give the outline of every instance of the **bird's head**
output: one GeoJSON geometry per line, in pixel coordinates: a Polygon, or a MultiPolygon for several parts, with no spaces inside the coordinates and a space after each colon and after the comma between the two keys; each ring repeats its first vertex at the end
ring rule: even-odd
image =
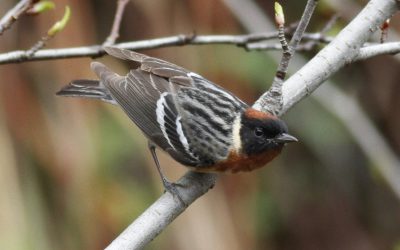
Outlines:
{"type": "Polygon", "coordinates": [[[287,143],[299,141],[295,137],[288,134],[288,129],[285,123],[277,117],[270,114],[255,110],[250,108],[243,113],[241,117],[240,135],[241,143],[241,148],[244,153],[248,155],[260,154],[268,150],[280,150],[287,143]]]}

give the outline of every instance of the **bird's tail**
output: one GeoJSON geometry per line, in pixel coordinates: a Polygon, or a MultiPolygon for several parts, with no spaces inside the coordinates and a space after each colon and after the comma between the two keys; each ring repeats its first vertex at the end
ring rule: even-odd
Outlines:
{"type": "Polygon", "coordinates": [[[56,93],[56,95],[60,96],[75,97],[79,97],[99,99],[106,102],[113,104],[117,104],[109,92],[103,85],[99,80],[95,80],[80,79],[82,80],[75,80],[66,86],[56,93]]]}

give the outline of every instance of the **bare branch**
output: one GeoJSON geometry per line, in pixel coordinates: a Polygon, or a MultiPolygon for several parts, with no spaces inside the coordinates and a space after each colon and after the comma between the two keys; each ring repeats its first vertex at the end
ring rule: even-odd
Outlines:
{"type": "MultiPolygon", "coordinates": [[[[308,41],[313,43],[314,44],[327,43],[331,42],[334,38],[335,37],[326,36],[322,30],[321,32],[317,33],[304,33],[302,41],[303,40],[308,41]]],[[[257,43],[251,43],[246,45],[246,49],[251,50],[266,50],[277,49],[275,50],[281,49],[281,48],[280,44],[270,44],[263,42],[259,42],[257,43]],[[277,48],[276,45],[280,45],[277,48]]],[[[304,45],[300,44],[296,47],[296,51],[303,50],[309,50],[309,45],[304,44],[304,45]]],[[[285,31],[286,36],[290,37],[293,35],[285,31]]]]}
{"type": "MultiPolygon", "coordinates": [[[[215,35],[203,36],[181,35],[138,41],[115,44],[116,47],[133,50],[140,50],[174,46],[193,45],[220,44],[233,44],[244,48],[249,43],[272,39],[277,37],[277,32],[271,32],[269,33],[264,33],[244,35],[215,35]]],[[[27,51],[16,51],[0,54],[0,64],[19,63],[29,61],[48,60],[83,57],[98,57],[104,55],[105,52],[100,45],[94,45],[92,46],[56,49],[38,50],[32,57],[28,57],[27,51]]]]}
{"type": "Polygon", "coordinates": [[[271,88],[273,90],[275,84],[280,86],[275,86],[280,88],[282,87],[282,83],[286,75],[289,63],[292,57],[304,34],[306,28],[309,22],[317,4],[318,0],[308,0],[304,11],[299,23],[293,36],[290,41],[289,46],[289,53],[283,53],[281,61],[277,70],[277,73],[271,88]]]}
{"type": "MultiPolygon", "coordinates": [[[[238,46],[248,50],[281,50],[281,45],[278,43],[268,44],[259,42],[274,39],[278,37],[278,31],[263,33],[257,33],[245,35],[207,35],[193,36],[192,34],[188,35],[181,35],[130,42],[120,43],[114,45],[117,47],[133,50],[141,50],[175,46],[196,45],[229,44],[238,46]]],[[[101,45],[92,45],[92,46],[39,50],[32,56],[30,58],[28,51],[13,51],[1,54],[0,55],[0,65],[3,64],[18,63],[32,61],[49,60],[73,58],[86,57],[99,57],[104,55],[105,53],[101,45]]],[[[307,33],[303,35],[305,40],[313,40],[325,43],[332,41],[334,38],[325,36],[318,33],[307,33]]],[[[300,44],[296,50],[308,50],[308,48],[301,45],[300,44]]]]}
{"type": "MultiPolygon", "coordinates": [[[[304,11],[300,21],[292,38],[289,44],[289,50],[283,53],[271,87],[268,91],[264,96],[262,106],[266,107],[268,112],[274,114],[280,114],[282,110],[283,105],[282,88],[283,80],[285,79],[288,68],[289,63],[302,37],[314,11],[318,0],[308,0],[304,11]]],[[[282,27],[279,28],[282,29],[282,27]]]]}
{"type": "Polygon", "coordinates": [[[400,53],[400,42],[390,42],[388,43],[372,45],[365,47],[361,48],[358,54],[353,60],[354,61],[358,61],[368,59],[375,56],[389,54],[393,55],[399,53],[400,53]]]}
{"type": "Polygon", "coordinates": [[[21,0],[21,1],[10,10],[9,10],[6,14],[0,21],[0,35],[2,35],[6,30],[10,28],[15,21],[28,10],[32,7],[33,3],[37,1],[33,0],[21,0]]]}
{"type": "MultiPolygon", "coordinates": [[[[312,92],[325,80],[331,75],[347,64],[354,61],[359,53],[362,46],[384,21],[392,15],[397,10],[395,0],[372,0],[367,5],[355,19],[340,32],[334,40],[322,50],[306,65],[287,80],[283,86],[283,113],[312,92]]],[[[266,93],[252,106],[258,109],[266,111],[269,108],[265,106],[266,93]]]]}
{"type": "MultiPolygon", "coordinates": [[[[138,249],[142,249],[162,231],[166,227],[179,215],[187,208],[180,202],[176,201],[170,193],[166,192],[139,217],[106,248],[107,250],[138,249]]],[[[178,182],[177,188],[181,197],[186,204],[190,204],[205,193],[214,186],[217,176],[216,174],[202,174],[189,171],[178,182]]]]}
{"type": "Polygon", "coordinates": [[[318,2],[318,0],[308,0],[305,9],[295,32],[289,44],[292,50],[296,49],[297,46],[300,42],[303,36],[311,18],[316,6],[318,2]]]}
{"type": "Polygon", "coordinates": [[[26,52],[27,57],[30,58],[39,50],[46,46],[47,42],[50,40],[57,34],[62,30],[64,29],[70,18],[71,13],[70,8],[69,6],[66,6],[65,11],[63,18],[59,21],[58,21],[50,28],[45,36],[44,36],[26,52]]]}
{"type": "Polygon", "coordinates": [[[285,37],[285,20],[282,6],[277,2],[275,2],[275,22],[277,23],[278,29],[278,39],[281,45],[283,52],[281,53],[285,54],[289,54],[290,53],[290,49],[285,37]]]}
{"type": "Polygon", "coordinates": [[[110,34],[107,38],[103,44],[103,46],[109,46],[115,43],[119,36],[120,25],[121,23],[125,8],[129,0],[118,0],[117,3],[117,7],[116,11],[112,28],[110,34]]]}
{"type": "MultiPolygon", "coordinates": [[[[331,17],[331,18],[325,25],[318,34],[322,37],[325,37],[325,33],[327,33],[333,26],[336,22],[339,17],[339,15],[335,15],[331,17]]],[[[319,43],[318,40],[309,40],[304,44],[297,46],[297,49],[298,51],[300,46],[301,46],[301,49],[304,50],[311,50],[316,47],[319,43]]],[[[303,39],[304,41],[304,37],[303,35],[303,39]]]]}

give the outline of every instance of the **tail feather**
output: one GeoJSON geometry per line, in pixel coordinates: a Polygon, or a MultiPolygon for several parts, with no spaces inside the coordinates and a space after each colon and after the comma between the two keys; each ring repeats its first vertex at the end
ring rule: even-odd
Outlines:
{"type": "Polygon", "coordinates": [[[55,94],[59,96],[75,97],[79,97],[99,99],[106,102],[116,105],[116,102],[110,94],[108,90],[104,87],[102,83],[97,80],[92,80],[83,79],[79,80],[74,80],[68,85],[64,87],[55,94]]]}

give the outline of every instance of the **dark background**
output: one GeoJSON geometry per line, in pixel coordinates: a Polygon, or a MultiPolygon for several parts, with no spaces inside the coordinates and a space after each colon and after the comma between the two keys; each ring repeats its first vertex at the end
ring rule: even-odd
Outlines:
{"type": "MultiPolygon", "coordinates": [[[[107,245],[162,193],[162,186],[147,148],[146,139],[120,109],[97,101],[55,97],[54,93],[71,80],[81,78],[96,78],[89,68],[90,58],[0,65],[0,249],[102,249],[107,245]]],[[[290,110],[284,117],[292,134],[300,139],[300,143],[288,145],[281,156],[267,167],[250,173],[222,176],[212,190],[197,201],[146,248],[149,249],[400,249],[400,198],[395,195],[379,171],[386,163],[385,159],[373,159],[363,151],[348,129],[355,124],[344,123],[330,110],[325,108],[311,96],[290,110]]],[[[122,24],[120,41],[132,41],[181,34],[244,34],[244,30],[222,1],[208,0],[132,0],[128,6],[122,24]]],[[[268,88],[277,65],[270,56],[262,52],[247,52],[232,45],[209,45],[176,47],[142,51],[147,54],[165,59],[192,70],[225,87],[247,102],[252,103],[268,88]]],[[[360,104],[393,152],[393,156],[399,158],[400,146],[400,93],[398,56],[380,56],[369,60],[347,66],[331,78],[337,86],[360,104]]],[[[107,0],[95,1],[59,0],[55,10],[36,16],[24,16],[9,30],[0,37],[0,53],[30,48],[63,13],[65,4],[72,7],[72,17],[67,27],[48,44],[47,48],[58,48],[101,44],[109,33],[115,10],[115,1],[107,0]]],[[[342,16],[329,34],[334,35],[358,13],[367,1],[331,1],[321,1],[308,29],[316,33],[336,12],[342,16]]],[[[176,179],[187,170],[164,154],[159,154],[161,163],[170,179],[176,179]]],[[[298,20],[305,4],[305,0],[283,2],[288,23],[298,20]]],[[[129,66],[111,57],[97,58],[122,74],[129,66]]],[[[16,1],[2,0],[0,6],[0,17],[13,6],[16,1]]],[[[259,1],[260,8],[269,15],[273,13],[271,1],[259,1]]],[[[389,33],[392,40],[399,28],[398,18],[393,18],[389,33]]],[[[301,53],[311,58],[317,51],[301,53]]]]}

